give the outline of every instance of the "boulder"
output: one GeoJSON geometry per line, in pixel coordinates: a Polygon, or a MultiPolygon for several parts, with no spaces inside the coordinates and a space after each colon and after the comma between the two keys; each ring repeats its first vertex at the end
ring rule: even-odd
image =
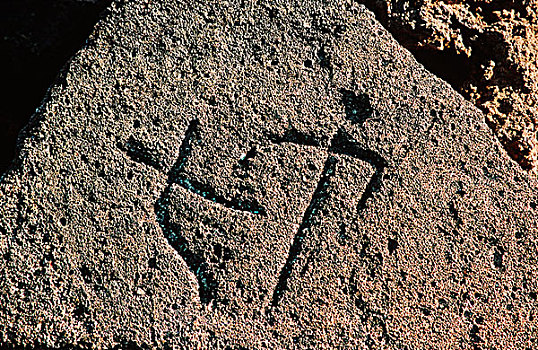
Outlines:
{"type": "Polygon", "coordinates": [[[115,1],[84,47],[73,58],[23,132],[17,158],[0,183],[0,342],[6,347],[186,349],[297,348],[503,348],[536,347],[537,250],[536,181],[507,156],[484,122],[484,115],[441,80],[429,73],[385,31],[368,10],[352,1],[167,1],[115,1]]]}

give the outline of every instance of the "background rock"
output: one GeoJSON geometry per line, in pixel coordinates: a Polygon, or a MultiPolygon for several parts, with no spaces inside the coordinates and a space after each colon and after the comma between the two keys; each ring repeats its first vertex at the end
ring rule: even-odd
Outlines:
{"type": "Polygon", "coordinates": [[[537,64],[538,4],[535,0],[477,0],[407,1],[365,0],[360,2],[366,4],[375,11],[379,19],[404,46],[413,52],[428,69],[445,80],[485,112],[488,123],[504,146],[509,155],[525,169],[533,169],[538,161],[537,127],[538,119],[537,103],[538,99],[538,68],[537,64]]]}
{"type": "Polygon", "coordinates": [[[42,102],[43,97],[60,70],[82,45],[90,33],[100,14],[111,1],[107,0],[86,1],[76,0],[58,0],[52,1],[30,0],[3,0],[0,4],[0,71],[3,87],[0,97],[0,141],[2,148],[0,155],[0,174],[5,171],[14,157],[18,134],[28,122],[30,117],[42,102]]]}

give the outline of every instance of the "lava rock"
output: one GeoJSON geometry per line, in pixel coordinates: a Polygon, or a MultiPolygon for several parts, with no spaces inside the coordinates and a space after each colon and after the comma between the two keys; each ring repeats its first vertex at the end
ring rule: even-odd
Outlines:
{"type": "Polygon", "coordinates": [[[406,349],[448,347],[535,347],[536,269],[536,181],[505,155],[486,124],[482,113],[414,60],[363,6],[350,1],[269,2],[219,1],[169,1],[114,2],[87,42],[66,67],[61,83],[54,85],[23,135],[15,163],[0,182],[0,339],[1,346],[95,348],[381,348],[406,349]]]}

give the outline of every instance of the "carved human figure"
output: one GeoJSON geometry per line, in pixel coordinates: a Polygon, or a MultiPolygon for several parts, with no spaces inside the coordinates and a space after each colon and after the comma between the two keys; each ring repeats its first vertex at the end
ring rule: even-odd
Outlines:
{"type": "MultiPolygon", "coordinates": [[[[185,229],[176,223],[173,217],[178,215],[170,205],[174,187],[179,187],[206,200],[234,211],[262,217],[266,215],[266,209],[255,200],[228,197],[219,193],[217,189],[189,177],[184,170],[186,162],[191,154],[193,144],[199,140],[199,134],[202,127],[198,120],[192,120],[187,129],[176,162],[168,172],[166,187],[155,205],[156,218],[167,240],[181,256],[197,279],[200,299],[204,305],[218,300],[219,281],[223,278],[217,276],[215,264],[209,256],[215,255],[218,259],[228,260],[232,258],[233,252],[223,244],[217,243],[211,248],[201,248],[194,245],[185,234],[185,229]],[[213,250],[210,255],[205,249],[213,250]]],[[[293,144],[300,147],[315,147],[327,154],[321,174],[313,194],[305,193],[311,200],[303,214],[290,246],[283,266],[279,271],[273,291],[264,291],[272,295],[270,305],[276,308],[288,288],[288,282],[291,277],[293,266],[302,250],[311,228],[316,222],[315,217],[320,215],[320,207],[327,198],[331,178],[337,176],[336,167],[339,156],[347,156],[368,163],[373,169],[373,175],[369,180],[357,204],[357,210],[365,209],[367,201],[381,186],[382,176],[387,163],[381,156],[374,151],[362,148],[341,128],[332,138],[328,148],[323,148],[317,141],[306,135],[301,135],[295,129],[279,136],[268,136],[268,142],[277,145],[293,144]]],[[[351,123],[362,123],[372,111],[369,100],[366,95],[356,95],[352,91],[342,90],[342,102],[345,107],[346,115],[351,123]]],[[[127,148],[127,153],[135,160],[157,168],[150,155],[153,151],[143,148],[139,143],[131,142],[127,148]]],[[[225,264],[220,264],[220,268],[225,268],[225,264]]]]}

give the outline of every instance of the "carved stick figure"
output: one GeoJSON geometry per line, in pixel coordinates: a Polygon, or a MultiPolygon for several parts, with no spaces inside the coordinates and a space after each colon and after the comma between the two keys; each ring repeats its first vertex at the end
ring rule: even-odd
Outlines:
{"type": "MultiPolygon", "coordinates": [[[[197,278],[201,303],[207,304],[214,300],[218,285],[215,277],[203,255],[191,250],[185,237],[181,235],[181,230],[170,219],[170,200],[173,184],[179,185],[191,192],[213,202],[218,203],[230,209],[249,212],[258,215],[266,215],[265,209],[255,201],[246,201],[239,198],[230,199],[217,194],[211,187],[186,177],[183,170],[192,149],[192,143],[196,142],[199,124],[198,120],[193,120],[189,125],[182,143],[177,160],[168,173],[167,186],[156,203],[155,210],[157,220],[170,244],[175,248],[197,278]]],[[[327,197],[330,178],[335,176],[337,158],[333,155],[346,155],[367,162],[372,165],[375,171],[358,203],[358,210],[364,209],[367,201],[381,186],[382,176],[387,163],[381,156],[374,151],[362,148],[341,128],[332,139],[330,145],[326,150],[329,154],[326,160],[322,174],[311,201],[304,214],[298,230],[294,237],[286,262],[279,275],[277,286],[273,292],[271,306],[277,306],[288,287],[288,283],[294,264],[303,248],[303,243],[314,222],[313,218],[320,212],[320,207],[327,197]]],[[[345,106],[346,115],[352,123],[362,123],[371,112],[371,108],[368,98],[364,95],[356,96],[353,92],[342,90],[343,97],[342,102],[345,106]]],[[[162,171],[162,165],[156,161],[155,153],[130,139],[126,152],[135,161],[144,163],[162,171]]],[[[276,143],[293,143],[306,146],[320,146],[316,140],[306,135],[301,135],[296,130],[291,130],[282,137],[272,137],[271,142],[276,143]]]]}
{"type": "MultiPolygon", "coordinates": [[[[217,283],[213,273],[202,255],[190,250],[187,241],[181,234],[181,229],[170,220],[170,199],[172,192],[172,185],[177,184],[191,192],[213,202],[234,210],[245,211],[254,214],[265,215],[265,209],[254,201],[247,201],[235,198],[229,199],[217,194],[214,189],[198,181],[187,178],[183,172],[186,163],[192,149],[192,143],[196,142],[199,125],[198,120],[194,120],[189,124],[182,143],[177,160],[168,173],[167,186],[154,206],[158,223],[170,244],[175,248],[197,278],[201,302],[207,304],[215,298],[217,283]]],[[[151,166],[162,171],[162,165],[156,160],[158,157],[150,150],[130,139],[126,152],[134,160],[151,166]]]]}
{"type": "Polygon", "coordinates": [[[328,196],[327,190],[329,186],[329,182],[331,177],[335,176],[337,159],[331,154],[347,155],[367,162],[374,167],[375,171],[358,203],[358,210],[363,210],[366,206],[366,201],[380,188],[383,172],[388,163],[379,155],[374,151],[361,148],[343,130],[339,130],[333,138],[328,149],[329,155],[325,162],[324,168],[322,174],[310,203],[304,215],[300,226],[291,245],[287,261],[280,273],[278,283],[274,291],[271,306],[277,306],[287,288],[289,278],[290,278],[294,262],[296,261],[301,251],[307,233],[311,227],[313,222],[313,218],[319,210],[322,203],[328,196]]]}

